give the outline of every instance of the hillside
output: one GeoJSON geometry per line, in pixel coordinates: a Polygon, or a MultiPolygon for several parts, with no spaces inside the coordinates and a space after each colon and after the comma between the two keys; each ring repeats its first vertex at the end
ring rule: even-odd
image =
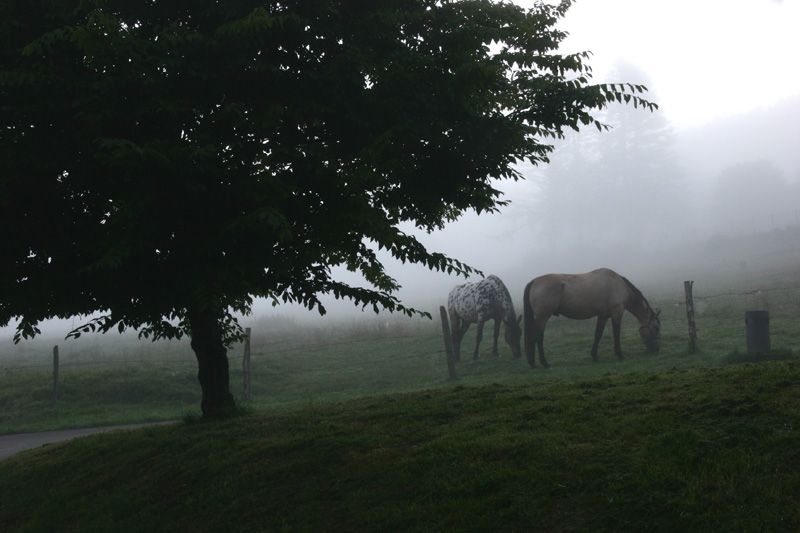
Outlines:
{"type": "Polygon", "coordinates": [[[800,527],[800,473],[790,465],[800,464],[800,363],[795,361],[737,365],[722,368],[626,373],[578,380],[470,387],[459,386],[243,416],[222,422],[186,423],[89,437],[20,454],[0,463],[0,529],[7,531],[92,530],[139,531],[384,531],[485,530],[566,531],[655,530],[797,531],[800,527]]]}

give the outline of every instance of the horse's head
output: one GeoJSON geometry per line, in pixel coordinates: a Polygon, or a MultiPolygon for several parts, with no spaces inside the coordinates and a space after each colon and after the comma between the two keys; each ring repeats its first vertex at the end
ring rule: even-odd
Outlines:
{"type": "Polygon", "coordinates": [[[512,349],[513,358],[518,358],[522,356],[521,343],[522,332],[519,321],[523,318],[520,314],[518,321],[510,320],[506,323],[504,337],[506,341],[512,349]]]}
{"type": "Polygon", "coordinates": [[[654,353],[659,353],[661,345],[660,324],[659,316],[660,312],[658,309],[654,310],[650,309],[649,316],[647,324],[639,328],[640,335],[648,351],[654,353]]]}

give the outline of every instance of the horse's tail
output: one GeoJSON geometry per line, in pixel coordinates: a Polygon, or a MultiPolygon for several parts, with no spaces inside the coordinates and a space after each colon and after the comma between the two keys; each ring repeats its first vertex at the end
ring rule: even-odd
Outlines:
{"type": "Polygon", "coordinates": [[[523,309],[524,335],[524,348],[527,359],[532,367],[535,363],[535,323],[534,312],[531,301],[530,296],[533,280],[526,285],[524,290],[523,309]]]}

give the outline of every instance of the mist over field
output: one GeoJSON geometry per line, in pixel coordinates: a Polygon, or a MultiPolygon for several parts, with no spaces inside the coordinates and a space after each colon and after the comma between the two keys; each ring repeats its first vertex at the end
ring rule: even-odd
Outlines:
{"type": "MultiPolygon", "coordinates": [[[[550,272],[580,273],[601,267],[613,268],[642,288],[681,293],[683,280],[696,280],[702,292],[703,281],[766,266],[800,272],[800,154],[795,147],[800,135],[800,96],[779,104],[690,129],[675,131],[660,111],[653,113],[620,105],[610,109],[604,118],[614,128],[606,133],[588,129],[559,141],[547,167],[518,166],[523,180],[496,183],[511,203],[499,213],[476,215],[472,212],[438,232],[425,234],[408,227],[429,248],[466,262],[486,274],[496,274],[504,280],[516,302],[521,302],[523,286],[533,277],[550,272]],[[760,256],[758,242],[777,233],[792,242],[778,255],[760,256]]],[[[397,294],[404,304],[436,315],[451,288],[465,279],[397,262],[383,254],[388,271],[403,287],[397,294]]],[[[377,320],[371,307],[363,310],[348,302],[322,297],[327,315],[293,305],[257,301],[252,316],[241,319],[244,326],[271,319],[322,322],[377,320]]],[[[25,345],[56,342],[83,321],[79,317],[42,323],[44,337],[12,347],[13,326],[0,330],[3,353],[18,352],[25,345]]],[[[338,267],[338,278],[360,285],[358,277],[338,267]]],[[[101,335],[90,335],[80,340],[83,345],[102,342],[101,335]]],[[[644,75],[635,69],[619,74],[626,79],[644,75]]],[[[127,335],[128,342],[137,343],[135,336],[127,335]]]]}
{"type": "MultiPolygon", "coordinates": [[[[606,119],[613,128],[609,133],[588,129],[559,142],[548,167],[519,166],[523,180],[497,183],[511,204],[496,214],[470,214],[432,234],[416,233],[427,247],[460,259],[487,274],[496,274],[505,281],[515,300],[520,302],[524,285],[535,276],[551,272],[579,273],[602,267],[612,268],[642,287],[651,286],[681,292],[683,280],[716,280],[721,275],[768,267],[800,271],[800,155],[795,146],[800,134],[800,96],[776,105],[687,130],[675,131],[662,114],[618,106],[609,110],[606,119]],[[762,255],[759,243],[771,235],[781,235],[794,244],[784,248],[781,254],[762,255]]],[[[434,314],[444,304],[450,288],[465,279],[395,262],[385,255],[389,271],[404,287],[397,295],[406,303],[434,314]]],[[[258,316],[289,314],[314,320],[319,314],[285,304],[273,308],[265,302],[255,308],[258,316]]],[[[330,316],[373,317],[371,309],[362,312],[349,303],[325,299],[330,316]]],[[[643,75],[634,69],[620,75],[624,79],[643,75]]],[[[359,279],[342,270],[341,277],[357,283],[359,279]]]]}

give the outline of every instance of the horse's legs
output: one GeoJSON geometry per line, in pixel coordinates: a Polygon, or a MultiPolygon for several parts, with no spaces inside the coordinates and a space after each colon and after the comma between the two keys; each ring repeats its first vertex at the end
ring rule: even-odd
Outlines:
{"type": "Polygon", "coordinates": [[[598,361],[598,349],[599,343],[602,337],[608,318],[607,316],[599,315],[597,320],[595,332],[595,336],[591,351],[591,356],[593,361],[596,362],[598,361]]]}
{"type": "Polygon", "coordinates": [[[537,342],[539,353],[539,358],[540,362],[544,368],[549,368],[550,366],[545,357],[543,346],[544,329],[537,332],[537,342]]]}
{"type": "Polygon", "coordinates": [[[531,368],[536,368],[536,351],[537,341],[539,337],[538,329],[534,323],[532,326],[525,325],[525,352],[528,363],[531,368]]]}
{"type": "Polygon", "coordinates": [[[495,318],[494,323],[493,353],[492,351],[493,357],[497,358],[499,357],[498,346],[498,341],[502,320],[498,318],[495,318]]]}
{"type": "Polygon", "coordinates": [[[475,349],[473,355],[473,360],[477,360],[479,352],[479,346],[481,342],[483,334],[484,321],[479,319],[477,323],[477,327],[476,342],[475,349]]]}
{"type": "Polygon", "coordinates": [[[622,315],[620,312],[619,316],[612,316],[612,328],[614,339],[614,347],[615,353],[618,357],[620,361],[626,360],[622,354],[620,341],[621,329],[621,321],[622,315]]]}
{"type": "MultiPolygon", "coordinates": [[[[538,346],[539,356],[539,360],[544,368],[549,368],[550,366],[545,357],[543,345],[543,340],[546,323],[547,319],[546,318],[540,326],[537,320],[535,327],[535,347],[538,346]]],[[[535,364],[535,352],[534,355],[534,359],[533,364],[535,364]]]]}

